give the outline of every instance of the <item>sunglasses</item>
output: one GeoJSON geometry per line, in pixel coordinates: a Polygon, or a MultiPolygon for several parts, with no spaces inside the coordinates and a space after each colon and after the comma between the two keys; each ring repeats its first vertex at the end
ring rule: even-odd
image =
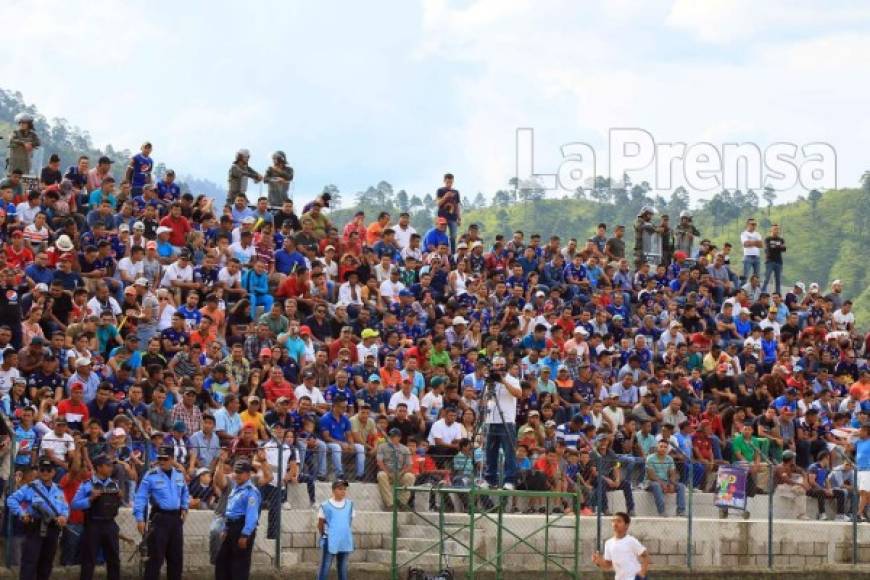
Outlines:
{"type": "Polygon", "coordinates": [[[54,471],[54,467],[40,467],[39,470],[39,472],[49,472],[54,471]]]}

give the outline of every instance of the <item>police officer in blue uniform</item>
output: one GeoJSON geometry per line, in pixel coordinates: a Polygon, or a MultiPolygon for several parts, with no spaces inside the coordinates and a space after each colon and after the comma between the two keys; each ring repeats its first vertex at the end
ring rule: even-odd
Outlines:
{"type": "Polygon", "coordinates": [[[120,580],[120,564],[119,527],[115,521],[121,502],[121,489],[118,482],[111,477],[113,465],[107,456],[102,455],[93,458],[94,474],[91,479],[82,483],[76,493],[71,504],[72,509],[84,511],[85,516],[80,548],[81,569],[80,580],[92,580],[94,572],[98,549],[102,548],[106,563],[107,575],[108,580],[120,580]]]}
{"type": "Polygon", "coordinates": [[[167,567],[167,580],[181,580],[183,563],[183,523],[189,507],[189,494],[183,473],[172,467],[173,446],[161,446],[157,453],[158,466],[148,471],[143,478],[135,495],[133,512],[139,532],[145,537],[148,550],[148,558],[145,569],[144,580],[158,580],[165,559],[167,567]],[[150,507],[149,527],[146,534],[146,508],[150,507]]]}
{"type": "Polygon", "coordinates": [[[20,580],[47,580],[51,577],[60,531],[66,525],[69,509],[62,491],[53,481],[55,474],[55,465],[46,457],[42,457],[38,464],[38,479],[20,488],[8,498],[7,504],[11,514],[20,518],[25,525],[26,533],[21,555],[20,580]]]}
{"type": "Polygon", "coordinates": [[[215,564],[215,580],[248,580],[250,571],[252,549],[260,513],[261,494],[251,480],[252,465],[244,459],[234,465],[236,485],[230,494],[227,505],[225,525],[222,535],[222,541],[215,564]]]}

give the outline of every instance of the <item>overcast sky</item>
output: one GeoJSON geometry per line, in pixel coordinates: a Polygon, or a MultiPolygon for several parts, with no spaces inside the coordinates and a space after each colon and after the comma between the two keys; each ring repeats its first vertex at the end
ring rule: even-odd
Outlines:
{"type": "Polygon", "coordinates": [[[586,141],[605,154],[609,128],[640,127],[662,142],[756,142],[762,150],[772,142],[828,142],[838,151],[838,185],[855,185],[863,169],[870,168],[870,122],[867,113],[870,61],[870,7],[864,2],[758,2],[753,0],[648,2],[605,0],[601,2],[504,0],[357,2],[142,2],[6,0],[0,85],[20,91],[48,117],[61,116],[90,131],[96,143],[136,149],[143,140],[153,141],[155,159],[179,170],[224,184],[228,165],[239,146],[251,149],[253,166],[264,169],[274,149],[285,150],[297,174],[296,194],[306,198],[327,183],[336,183],[346,196],[381,179],[421,195],[436,188],[444,171],[453,171],[463,193],[494,192],[516,173],[515,131],[519,127],[535,128],[536,171],[556,172],[563,143],[586,141]]]}

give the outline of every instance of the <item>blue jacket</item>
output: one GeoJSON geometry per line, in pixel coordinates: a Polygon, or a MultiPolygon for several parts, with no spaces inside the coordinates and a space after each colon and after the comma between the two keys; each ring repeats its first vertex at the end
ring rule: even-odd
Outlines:
{"type": "Polygon", "coordinates": [[[20,488],[8,498],[7,504],[12,514],[19,517],[25,514],[32,516],[37,515],[32,506],[37,504],[50,505],[49,512],[54,511],[58,516],[69,517],[69,508],[62,491],[55,483],[46,488],[41,481],[34,481],[20,488]],[[42,492],[42,496],[35,490],[38,486],[42,492]]]}

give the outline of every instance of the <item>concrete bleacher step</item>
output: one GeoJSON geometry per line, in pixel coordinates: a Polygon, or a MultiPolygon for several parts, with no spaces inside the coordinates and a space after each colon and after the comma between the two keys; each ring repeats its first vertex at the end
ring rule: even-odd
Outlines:
{"type": "MultiPolygon", "coordinates": [[[[719,509],[714,503],[716,494],[704,492],[694,491],[692,495],[692,512],[694,518],[719,518],[719,509]]],[[[650,492],[642,489],[635,489],[633,495],[635,502],[636,515],[642,517],[654,517],[658,515],[653,496],[650,492]]],[[[766,518],[769,510],[769,495],[757,495],[747,499],[747,509],[753,519],[766,518]]],[[[774,495],[774,519],[795,519],[798,514],[791,500],[774,495]]],[[[608,495],[609,510],[613,512],[626,510],[623,493],[619,491],[610,491],[608,495]]],[[[676,509],[676,494],[668,494],[665,498],[665,516],[674,516],[676,509]]],[[[806,499],[806,515],[814,520],[818,512],[816,499],[806,499]]],[[[829,506],[828,514],[834,513],[829,506]]]]}

